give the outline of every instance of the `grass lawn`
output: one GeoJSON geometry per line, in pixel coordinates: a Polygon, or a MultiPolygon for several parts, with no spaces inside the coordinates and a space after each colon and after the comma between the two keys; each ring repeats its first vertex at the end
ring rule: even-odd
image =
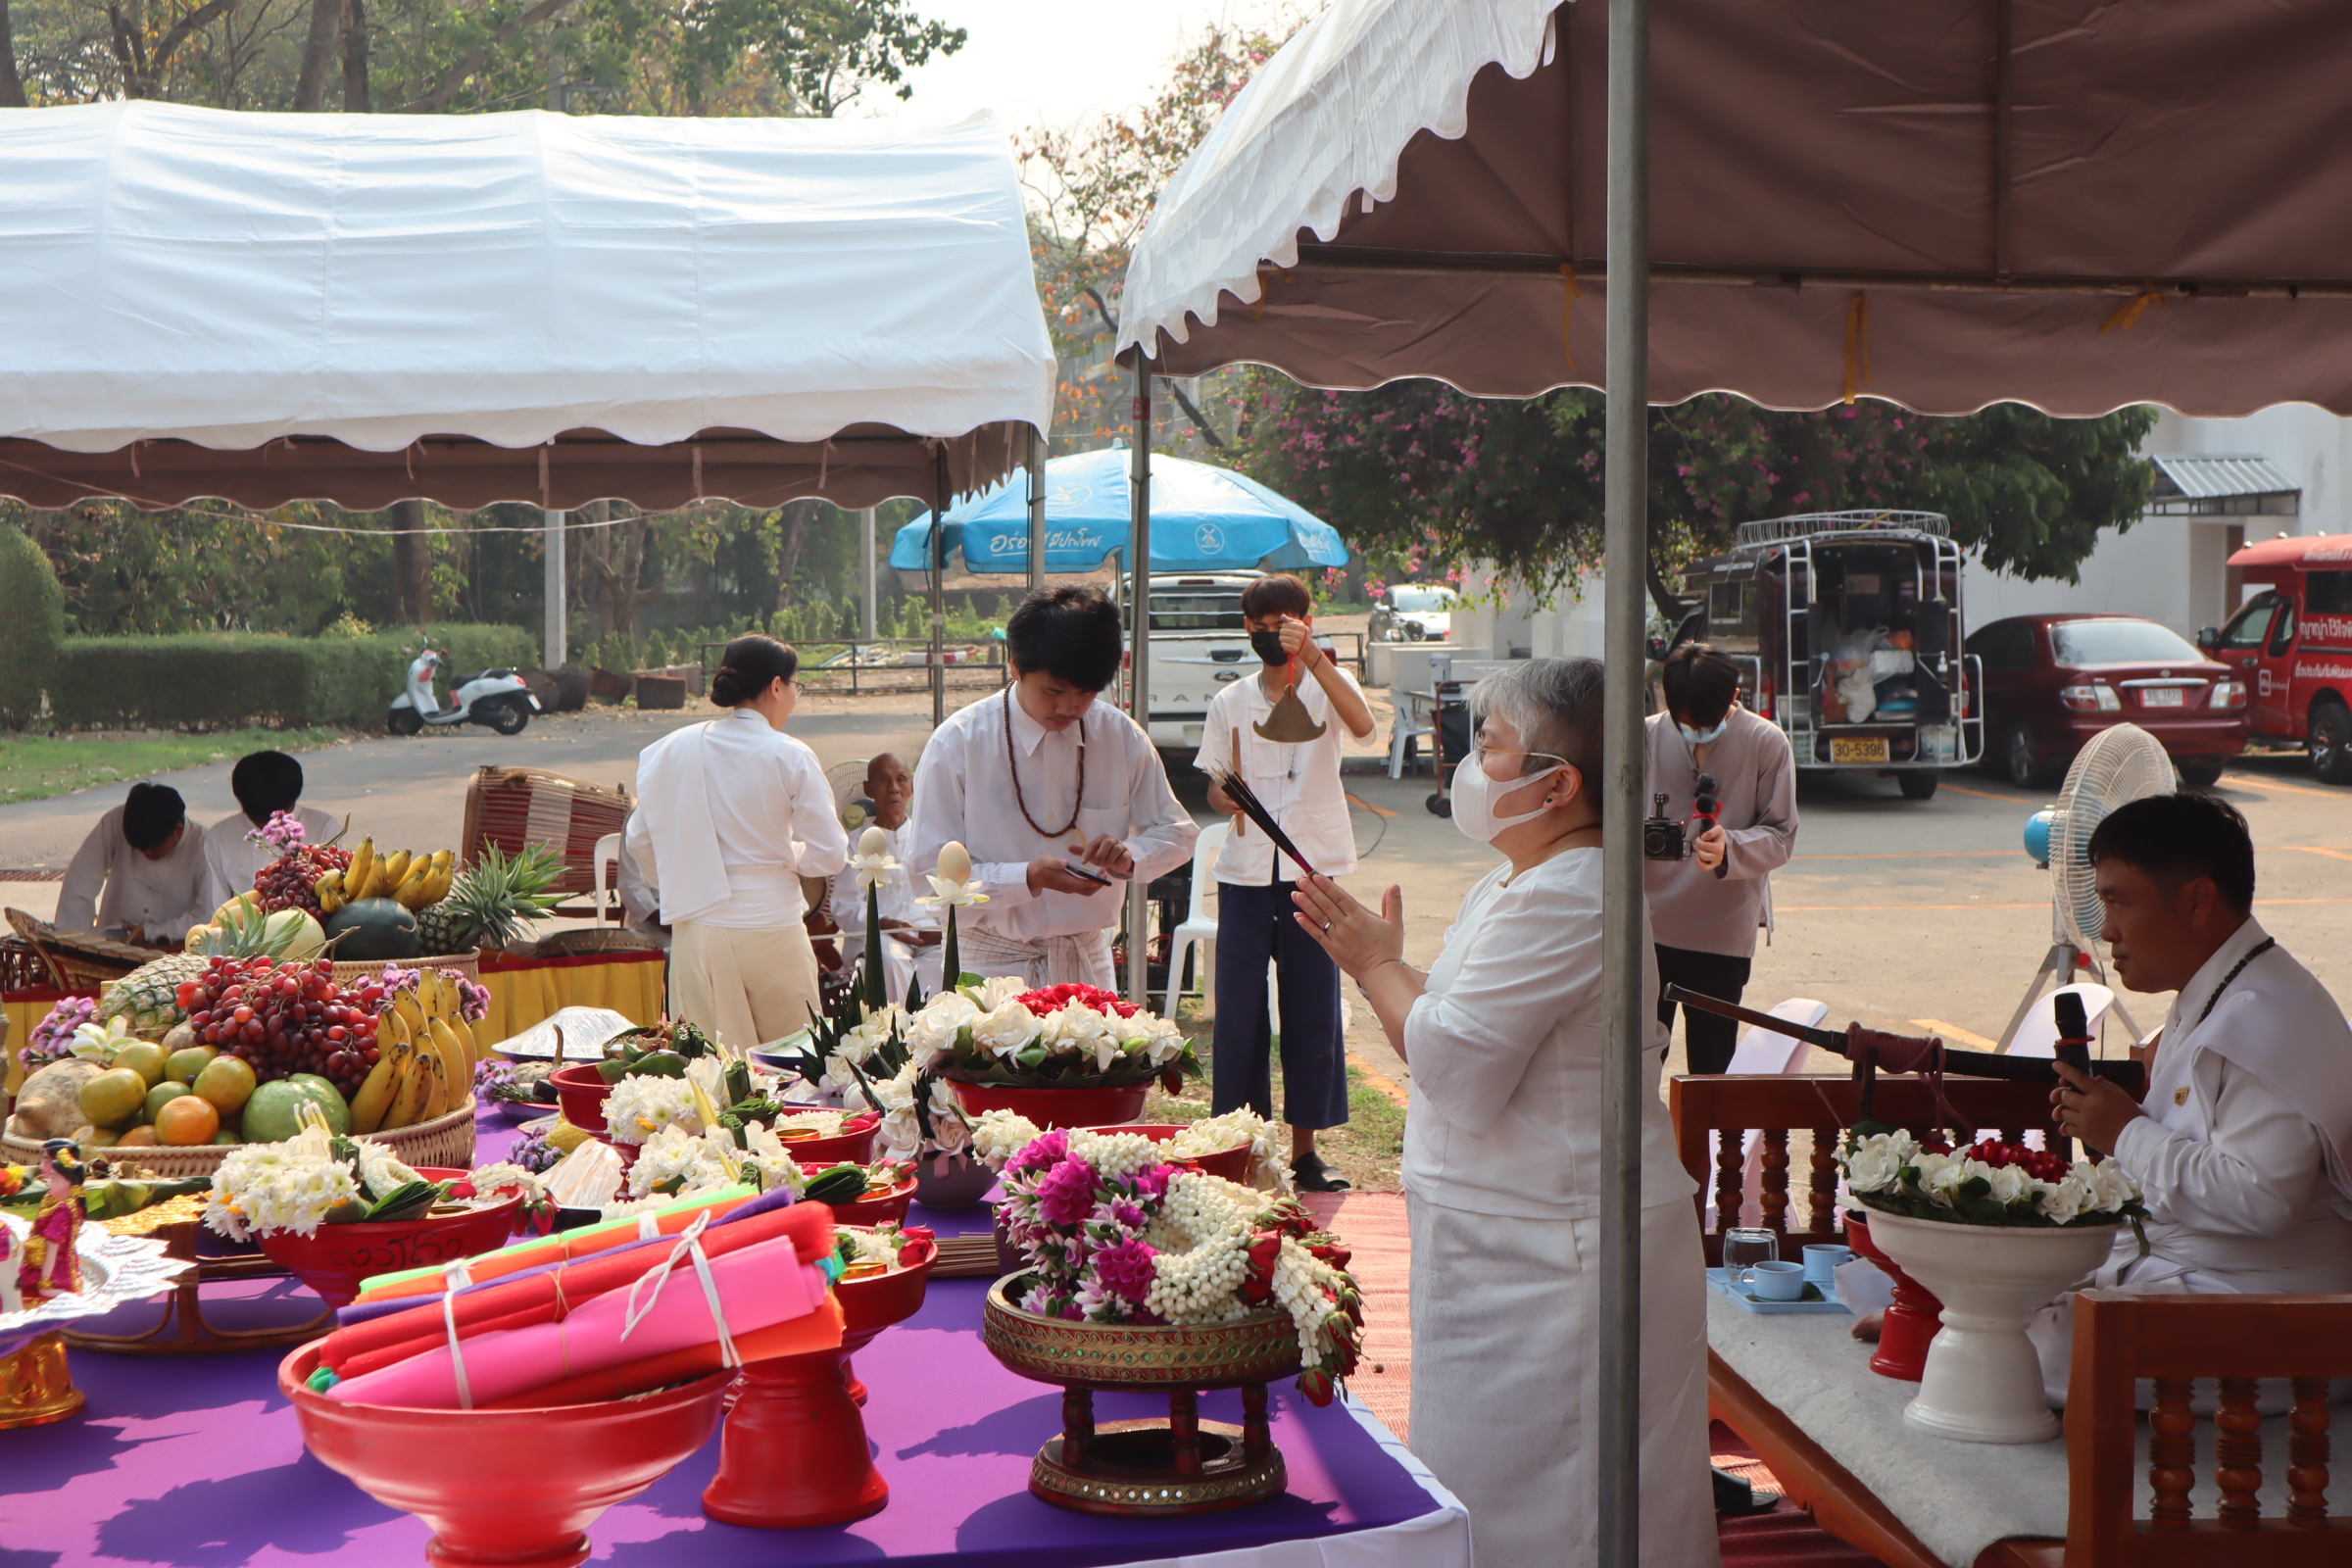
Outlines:
{"type": "Polygon", "coordinates": [[[288,729],[241,729],[193,734],[173,731],[90,732],[64,736],[19,736],[0,738],[0,803],[28,801],[68,794],[119,780],[132,780],[176,769],[228,760],[257,750],[302,751],[333,744],[344,738],[341,731],[324,726],[288,729]]]}
{"type": "MultiPolygon", "coordinates": [[[[1394,1191],[1398,1188],[1405,1109],[1368,1079],[1360,1067],[1351,1060],[1348,1065],[1349,1120],[1346,1126],[1322,1131],[1316,1144],[1326,1162],[1348,1178],[1357,1191],[1394,1191]]],[[[1206,1076],[1186,1083],[1182,1096],[1170,1096],[1154,1085],[1145,1111],[1146,1122],[1188,1123],[1211,1113],[1212,1079],[1206,1076]]],[[[1205,1068],[1211,1061],[1210,1025],[1187,1007],[1181,1021],[1205,1068]]],[[[1273,1067],[1273,1107],[1279,1114],[1283,1091],[1278,1040],[1273,1067]]],[[[1287,1143],[1287,1128],[1277,1133],[1287,1143]]]]}

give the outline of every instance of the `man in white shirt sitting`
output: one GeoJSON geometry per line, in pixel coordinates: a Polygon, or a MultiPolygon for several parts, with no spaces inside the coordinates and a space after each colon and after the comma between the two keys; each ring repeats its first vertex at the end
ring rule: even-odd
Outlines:
{"type": "Polygon", "coordinates": [[[1188,859],[1199,830],[1171,792],[1164,767],[1144,730],[1118,709],[1096,701],[1121,667],[1122,633],[1120,612],[1099,589],[1068,586],[1032,592],[1009,619],[1005,633],[1012,683],[948,717],[927,742],[916,774],[909,871],[919,878],[935,873],[942,844],[962,842],[987,902],[958,910],[959,961],[973,974],[1024,976],[1033,987],[1073,982],[1114,988],[1109,939],[1121,916],[1123,885],[1154,878],[1188,859]]]}
{"type": "MultiPolygon", "coordinates": [[[[2217,798],[2186,792],[2130,802],[2099,823],[2088,846],[2115,969],[2132,991],[2179,992],[2159,1034],[2144,1050],[2149,1084],[2142,1100],[2062,1063],[2054,1116],[2062,1131],[2108,1154],[2143,1190],[2149,1256],[2127,1228],[2088,1286],[2149,1294],[2352,1293],[2352,1028],[2325,987],[2251,918],[2256,858],[2243,816],[2217,798]]],[[[2033,1330],[2052,1402],[2062,1403],[2071,1365],[2072,1297],[2041,1313],[2033,1330]]]]}
{"type": "Polygon", "coordinates": [[[141,781],[130,788],[123,805],[105,812],[77,852],[65,874],[55,924],[66,931],[98,931],[136,944],[179,950],[190,927],[206,921],[214,906],[203,902],[205,831],[187,820],[183,800],[174,788],[141,781]]]}
{"type": "MultiPolygon", "coordinates": [[[[925,910],[914,903],[916,895],[906,863],[910,847],[909,807],[913,789],[912,777],[903,759],[885,752],[870,760],[862,789],[874,808],[869,824],[887,835],[890,856],[901,863],[875,886],[881,930],[919,932],[923,940],[918,945],[886,935],[881,948],[885,964],[884,995],[893,1002],[902,1001],[920,968],[924,995],[933,995],[939,988],[939,939],[925,910]],[[927,962],[918,965],[918,952],[927,962]]],[[[845,960],[854,964],[862,953],[867,900],[854,863],[835,876],[827,908],[842,937],[845,960]]],[[[854,853],[863,833],[862,827],[851,835],[854,853]]]]}
{"type": "Polygon", "coordinates": [[[249,835],[266,826],[276,811],[292,811],[311,844],[323,844],[340,832],[341,821],[321,809],[298,805],[306,782],[303,767],[294,757],[273,750],[245,755],[232,768],[230,786],[241,809],[210,826],[203,837],[206,877],[203,899],[208,910],[216,908],[237,895],[252,892],[257,874],[278,856],[275,848],[249,835]]]}
{"type": "MultiPolygon", "coordinates": [[[[1293,898],[1299,868],[1254,828],[1219,785],[1210,783],[1208,804],[1231,816],[1232,830],[1216,860],[1218,911],[1212,1082],[1214,1114],[1248,1106],[1270,1118],[1272,1029],[1268,1014],[1268,963],[1278,963],[1285,1119],[1292,1129],[1294,1180],[1302,1191],[1342,1191],[1351,1185],[1328,1169],[1315,1150],[1314,1132],[1348,1121],[1344,1019],[1337,963],[1298,925],[1293,898]]],[[[1341,778],[1342,732],[1366,741],[1375,733],[1370,711],[1354,679],[1312,640],[1312,595],[1298,577],[1276,573],[1251,582],[1241,597],[1245,623],[1262,666],[1256,677],[1227,684],[1210,703],[1196,765],[1212,775],[1236,773],[1321,875],[1340,878],[1355,870],[1354,838],[1341,778]],[[1295,682],[1297,700],[1321,734],[1298,742],[1268,739],[1261,730],[1295,682]]]]}

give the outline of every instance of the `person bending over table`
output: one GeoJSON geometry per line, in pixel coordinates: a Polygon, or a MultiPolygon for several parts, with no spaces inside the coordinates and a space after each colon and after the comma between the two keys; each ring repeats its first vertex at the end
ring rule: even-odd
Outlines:
{"type": "MultiPolygon", "coordinates": [[[[1454,825],[1504,858],[1465,898],[1437,961],[1425,975],[1404,963],[1401,893],[1390,886],[1377,915],[1325,877],[1305,878],[1296,896],[1299,922],[1360,986],[1411,1074],[1403,1161],[1411,1242],[1412,1447],[1470,1509],[1481,1568],[1559,1568],[1595,1561],[1603,1056],[1601,808],[1591,783],[1602,776],[1602,667],[1597,661],[1535,659],[1478,683],[1472,694],[1474,748],[1452,780],[1454,825]]],[[[1712,1568],[1720,1559],[1708,1474],[1703,1256],[1689,1175],[1681,1168],[1663,1101],[1642,1096],[1640,1544],[1649,1568],[1712,1568]]],[[[1643,1048],[1651,1075],[1662,1069],[1667,1032],[1651,1022],[1643,1048]]],[[[1654,967],[1646,929],[1639,946],[1646,972],[1654,967]]]]}
{"type": "Polygon", "coordinates": [[[1066,586],[1031,592],[1009,618],[1005,632],[1011,683],[950,716],[928,739],[916,772],[909,870],[933,875],[943,844],[956,840],[965,846],[986,901],[958,911],[959,959],[964,970],[984,976],[1022,976],[1033,987],[1076,982],[1115,990],[1109,938],[1123,911],[1122,887],[1173,870],[1190,857],[1199,829],[1173,796],[1165,769],[1145,731],[1117,708],[1096,702],[1121,667],[1122,638],[1119,610],[1096,588],[1066,586]]]}
{"type": "Polygon", "coordinates": [[[670,979],[675,1012],[736,1050],[750,1050],[808,1026],[820,999],[817,965],[806,927],[802,876],[830,877],[848,862],[848,842],[820,764],[808,745],[782,732],[797,705],[797,653],[776,639],[755,633],[728,643],[710,688],[711,702],[734,710],[725,717],[673,731],[639,754],[639,803],[628,819],[623,843],[659,891],[661,922],[671,927],[670,979]]]}
{"type": "Polygon", "coordinates": [[[293,811],[310,844],[323,845],[340,831],[340,821],[321,809],[298,805],[306,781],[302,765],[296,758],[276,751],[262,751],[242,757],[233,766],[229,786],[241,808],[212,825],[204,835],[205,886],[203,901],[207,909],[215,909],[238,895],[253,892],[256,876],[279,856],[274,846],[248,836],[267,825],[275,811],[293,811]]]}
{"type": "Polygon", "coordinates": [[[122,805],[104,813],[74,856],[64,876],[55,924],[65,931],[98,931],[132,943],[179,950],[190,927],[206,922],[215,905],[204,902],[205,829],[187,821],[183,798],[172,787],[142,781],[131,786],[122,805]]]}
{"type": "MultiPolygon", "coordinates": [[[[2063,1132],[2099,1151],[2140,1185],[2149,1218],[2145,1258],[2128,1227],[2119,1232],[2109,1261],[2081,1286],[2149,1294],[2352,1293],[2352,1027],[2327,989],[2249,915],[2257,881],[2254,850],[2244,817],[2217,797],[2182,791],[2125,804],[2097,825],[2088,847],[2115,971],[2133,992],[2178,992],[2163,1027],[2141,1052],[2149,1072],[2143,1101],[2061,1062],[2053,1117],[2063,1132]]],[[[2072,1293],[2031,1324],[2051,1403],[2063,1405],[2071,1365],[2072,1293]]]]}

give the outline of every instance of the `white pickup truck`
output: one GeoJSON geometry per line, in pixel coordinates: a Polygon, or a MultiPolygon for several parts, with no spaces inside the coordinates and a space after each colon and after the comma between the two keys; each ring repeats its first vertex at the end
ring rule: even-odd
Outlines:
{"type": "Polygon", "coordinates": [[[1150,586],[1151,619],[1149,734],[1155,747],[1164,751],[1196,751],[1200,744],[1209,700],[1227,683],[1252,675],[1260,665],[1250,649],[1241,608],[1242,591],[1264,573],[1247,569],[1217,572],[1153,574],[1150,586]]]}

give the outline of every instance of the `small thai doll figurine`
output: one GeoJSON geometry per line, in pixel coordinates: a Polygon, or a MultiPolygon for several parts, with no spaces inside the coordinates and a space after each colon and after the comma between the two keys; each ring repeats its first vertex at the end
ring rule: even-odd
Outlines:
{"type": "Polygon", "coordinates": [[[36,1306],[53,1296],[78,1292],[80,1282],[75,1235],[83,1218],[80,1187],[87,1174],[73,1141],[53,1138],[45,1143],[40,1174],[48,1190],[33,1219],[16,1275],[24,1306],[36,1306]]]}

